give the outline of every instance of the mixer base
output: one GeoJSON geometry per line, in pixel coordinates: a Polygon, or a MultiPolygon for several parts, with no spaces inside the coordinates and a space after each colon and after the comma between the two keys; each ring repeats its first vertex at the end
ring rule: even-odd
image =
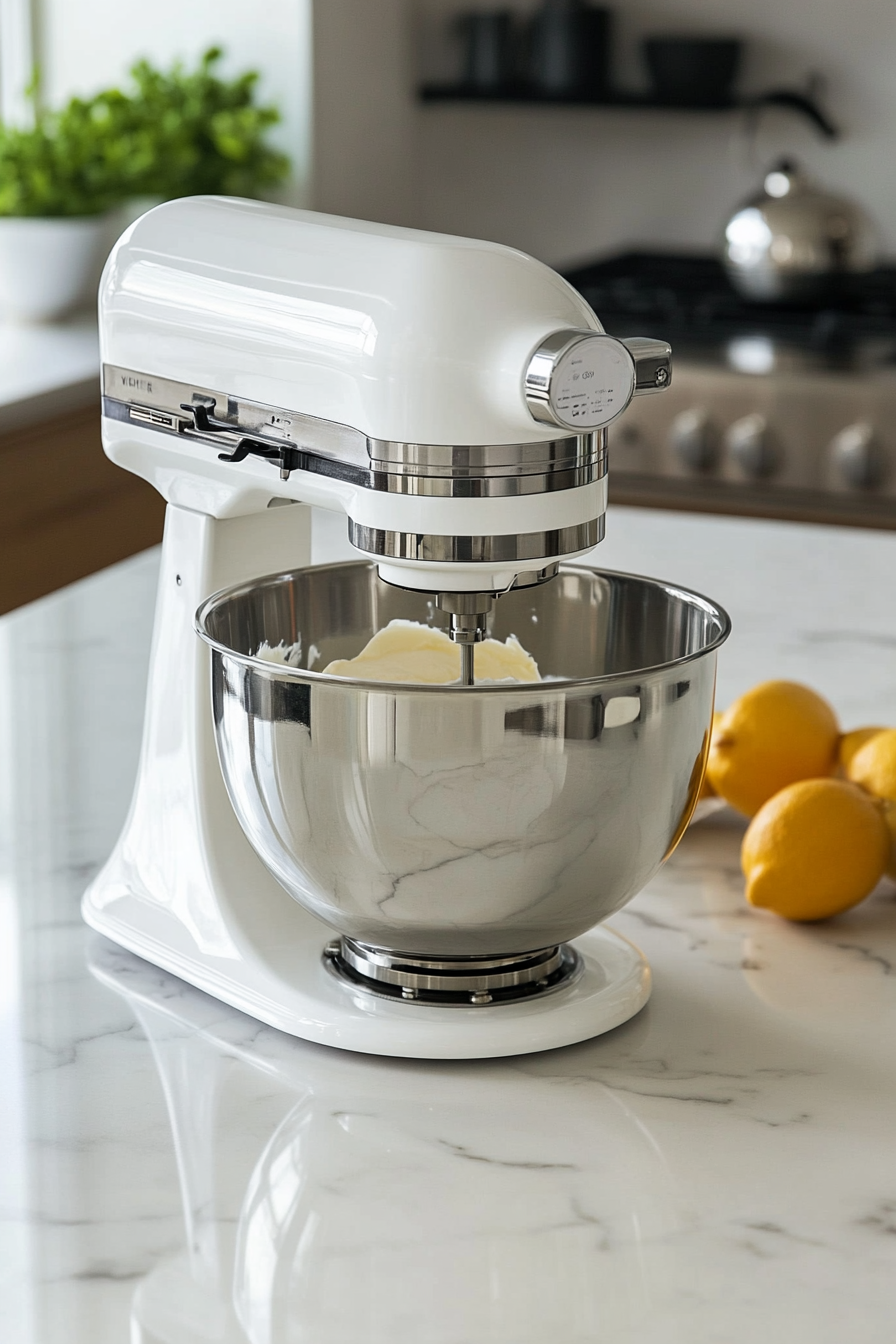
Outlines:
{"type": "Polygon", "coordinates": [[[570,943],[578,962],[575,974],[546,993],[509,1002],[461,1005],[403,1001],[343,983],[326,965],[327,929],[283,894],[292,938],[268,945],[263,955],[245,943],[239,956],[221,956],[200,948],[184,925],[172,915],[120,888],[113,890],[102,874],[85,898],[84,912],[89,924],[123,946],[238,1009],[285,1032],[319,1044],[367,1054],[424,1059],[491,1058],[544,1051],[587,1040],[615,1028],[634,1016],[649,999],[651,984],[650,968],[639,950],[619,934],[601,925],[570,943]]]}
{"type": "Polygon", "coordinates": [[[648,963],[637,948],[611,929],[599,926],[563,949],[565,978],[540,994],[502,1002],[497,996],[489,1003],[407,1001],[371,990],[369,984],[354,988],[334,972],[332,952],[318,963],[326,980],[345,1005],[341,1011],[331,991],[318,1008],[340,1022],[338,1044],[361,1052],[420,1058],[486,1058],[538,1052],[590,1039],[623,1024],[643,1007],[650,995],[651,979],[648,963]]]}

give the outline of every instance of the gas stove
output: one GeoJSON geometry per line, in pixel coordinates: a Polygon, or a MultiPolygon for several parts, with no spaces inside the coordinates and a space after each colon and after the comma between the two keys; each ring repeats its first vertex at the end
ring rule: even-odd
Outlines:
{"type": "Polygon", "coordinates": [[[749,303],[734,292],[719,262],[712,257],[632,252],[567,272],[567,277],[614,332],[627,337],[646,329],[671,343],[675,360],[673,384],[663,398],[644,398],[610,435],[610,493],[617,502],[896,528],[896,268],[884,268],[840,282],[815,303],[780,305],[749,303]]]}

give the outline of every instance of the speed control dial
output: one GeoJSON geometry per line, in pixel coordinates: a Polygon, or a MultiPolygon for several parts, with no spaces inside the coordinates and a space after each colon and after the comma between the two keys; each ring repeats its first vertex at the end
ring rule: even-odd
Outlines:
{"type": "Polygon", "coordinates": [[[664,389],[671,382],[671,349],[666,343],[645,338],[618,339],[605,333],[566,330],[554,333],[543,342],[531,357],[524,379],[524,395],[530,412],[537,421],[579,432],[586,432],[606,426],[625,410],[633,395],[664,389]]]}

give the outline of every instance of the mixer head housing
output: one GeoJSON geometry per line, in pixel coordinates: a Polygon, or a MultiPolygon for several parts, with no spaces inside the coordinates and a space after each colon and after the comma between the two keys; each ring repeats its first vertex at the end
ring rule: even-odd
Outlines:
{"type": "Polygon", "coordinates": [[[438,594],[461,643],[481,638],[488,601],[460,601],[451,594],[494,594],[552,577],[559,561],[584,553],[602,538],[606,496],[606,425],[624,410],[633,395],[665,388],[671,379],[670,348],[663,342],[609,337],[583,298],[550,268],[508,247],[237,200],[198,197],[162,205],[131,225],[108,260],[100,295],[105,450],[113,460],[148,478],[170,502],[219,518],[265,510],[273,499],[299,500],[346,512],[351,542],[389,582],[438,594]]]}

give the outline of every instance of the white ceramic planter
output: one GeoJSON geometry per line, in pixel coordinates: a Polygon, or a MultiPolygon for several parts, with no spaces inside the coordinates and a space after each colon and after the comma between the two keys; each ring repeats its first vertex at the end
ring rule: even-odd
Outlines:
{"type": "Polygon", "coordinates": [[[0,318],[25,322],[43,322],[56,319],[88,299],[90,290],[96,283],[101,250],[107,242],[108,223],[105,215],[69,218],[0,217],[0,318]]]}

